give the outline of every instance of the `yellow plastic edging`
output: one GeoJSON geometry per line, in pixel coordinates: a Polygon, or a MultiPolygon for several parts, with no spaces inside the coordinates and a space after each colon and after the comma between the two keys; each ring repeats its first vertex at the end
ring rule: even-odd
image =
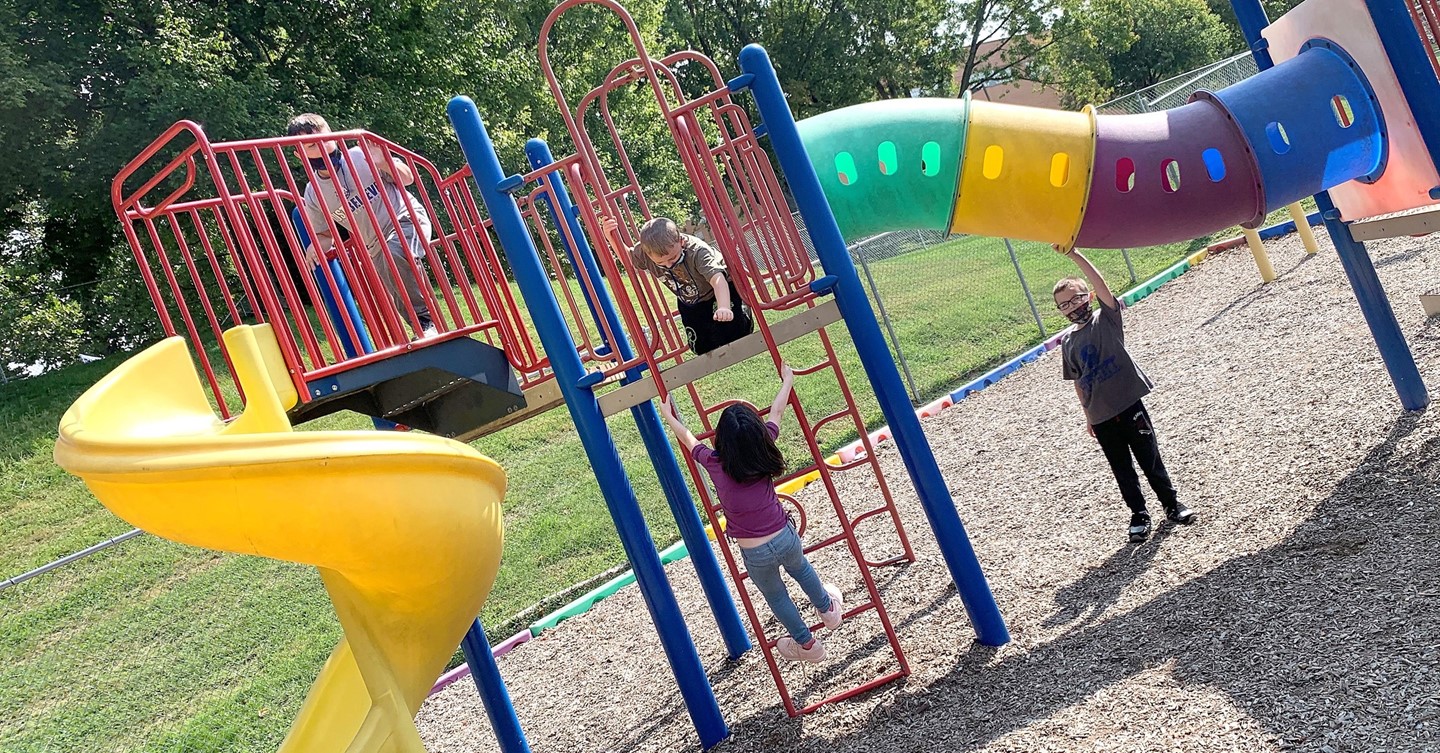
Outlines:
{"type": "Polygon", "coordinates": [[[952,217],[951,232],[1029,240],[1071,246],[1076,238],[1088,196],[1095,146],[1095,119],[1090,107],[1079,113],[976,101],[970,104],[958,199],[952,217]]]}

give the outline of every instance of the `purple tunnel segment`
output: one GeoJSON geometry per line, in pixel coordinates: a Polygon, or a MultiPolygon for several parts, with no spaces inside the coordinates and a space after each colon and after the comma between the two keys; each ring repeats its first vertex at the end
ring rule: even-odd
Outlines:
{"type": "Polygon", "coordinates": [[[1197,237],[1228,225],[1260,222],[1265,217],[1263,191],[1255,157],[1242,133],[1223,109],[1208,101],[1196,101],[1172,110],[1136,115],[1098,115],[1095,158],[1088,203],[1075,245],[1092,248],[1134,248],[1197,237]]]}
{"type": "Polygon", "coordinates": [[[1375,95],[1362,71],[1344,50],[1327,40],[1309,40],[1298,56],[1218,92],[1198,92],[1194,98],[1209,100],[1224,108],[1243,130],[1256,158],[1264,186],[1266,211],[1272,211],[1351,180],[1373,181],[1383,173],[1386,157],[1386,129],[1375,95]]]}

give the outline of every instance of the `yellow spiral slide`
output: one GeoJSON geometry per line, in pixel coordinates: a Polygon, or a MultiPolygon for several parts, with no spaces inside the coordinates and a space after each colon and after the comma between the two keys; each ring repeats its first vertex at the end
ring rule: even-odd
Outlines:
{"type": "Polygon", "coordinates": [[[224,335],[247,401],[244,413],[227,424],[214,415],[183,339],[169,338],[131,358],[81,396],[63,416],[54,455],[58,464],[82,479],[105,506],[129,523],[164,538],[208,548],[317,566],[346,635],[320,673],[280,750],[284,753],[422,753],[424,749],[412,718],[494,585],[503,543],[501,503],[506,484],[502,467],[465,445],[434,436],[388,432],[292,432],[285,410],[297,400],[269,325],[236,327],[224,335]]]}

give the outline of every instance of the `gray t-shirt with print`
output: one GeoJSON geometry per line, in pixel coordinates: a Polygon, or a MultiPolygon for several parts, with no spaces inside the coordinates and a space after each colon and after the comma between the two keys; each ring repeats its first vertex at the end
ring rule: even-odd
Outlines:
{"type": "MultiPolygon", "coordinates": [[[[381,247],[380,236],[363,205],[367,199],[382,230],[386,244],[395,243],[398,237],[385,204],[387,199],[401,223],[412,223],[422,237],[428,238],[431,224],[423,205],[415,195],[406,193],[390,179],[377,180],[361,147],[355,146],[348,149],[349,158],[355,169],[353,174],[344,160],[326,177],[319,177],[304,188],[303,207],[314,233],[323,237],[329,233],[325,215],[327,210],[339,226],[356,235],[372,257],[378,254],[381,247]],[[348,217],[337,192],[337,182],[344,195],[349,211],[348,217]],[[356,227],[351,227],[348,218],[352,218],[356,227]]],[[[418,245],[410,250],[419,257],[424,251],[418,245]]]]}
{"type": "Polygon", "coordinates": [[[1153,389],[1153,383],[1133,360],[1125,348],[1122,315],[1119,307],[1112,309],[1099,302],[1087,326],[1075,328],[1062,342],[1063,378],[1077,383],[1079,395],[1089,423],[1095,425],[1111,419],[1139,401],[1153,389]]]}

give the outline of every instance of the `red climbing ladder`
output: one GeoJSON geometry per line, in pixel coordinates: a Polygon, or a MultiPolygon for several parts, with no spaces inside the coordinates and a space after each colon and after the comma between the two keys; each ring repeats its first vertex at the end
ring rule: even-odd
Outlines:
{"type": "MultiPolygon", "coordinates": [[[[704,377],[754,356],[767,355],[778,373],[782,347],[794,342],[820,353],[809,363],[793,364],[798,392],[820,380],[832,380],[841,405],[813,419],[797,393],[790,401],[809,458],[781,481],[782,499],[797,510],[806,551],[827,579],[851,569],[845,614],[848,622],[837,635],[873,624],[893,658],[868,677],[833,681],[826,672],[818,681],[820,698],[798,705],[782,667],[737,557],[728,542],[721,543],[725,558],[786,709],[793,716],[857,694],[909,674],[908,665],[874,579],[875,569],[915,559],[827,327],[840,319],[785,201],[778,180],[744,109],[735,102],[715,63],[697,52],[680,52],[659,60],[649,58],[633,21],[622,7],[608,0],[566,0],[551,12],[540,32],[541,64],[578,152],[523,177],[541,185],[521,203],[537,226],[550,175],[560,175],[576,203],[580,220],[597,244],[597,258],[637,355],[626,364],[612,353],[603,370],[612,374],[641,364],[657,376],[610,390],[599,399],[607,416],[676,390],[687,394],[703,425],[702,439],[712,434],[712,419],[734,399],[705,400],[699,383],[704,377]],[[600,218],[617,218],[623,243],[633,244],[632,229],[653,215],[612,110],[612,100],[646,85],[653,94],[696,193],[704,217],[743,300],[753,311],[758,332],[702,356],[690,356],[671,301],[653,278],[630,267],[628,256],[601,239],[600,218]],[[571,104],[552,68],[548,46],[550,31],[567,10],[587,3],[615,12],[629,32],[637,56],[614,67],[601,83],[571,104]],[[866,450],[849,462],[826,461],[819,438],[825,430],[854,431],[866,450]],[[869,473],[876,491],[872,500],[840,499],[839,476],[869,473]],[[817,481],[829,504],[808,509],[797,501],[798,488],[817,481]],[[703,95],[686,97],[698,70],[708,78],[703,95]],[[606,171],[588,124],[603,138],[611,170],[606,171]],[[863,525],[869,552],[856,532],[863,525]]],[[[721,530],[720,509],[695,462],[685,458],[714,529],[721,530]]],[[[845,642],[832,642],[830,665],[867,658],[881,647],[861,639],[848,656],[835,655],[845,642]]],[[[542,227],[538,227],[552,269],[564,268],[542,227]]],[[[584,270],[573,271],[581,289],[591,295],[584,270]]],[[[581,349],[597,352],[593,341],[582,341],[581,349]]],[[[568,236],[564,223],[556,223],[556,235],[568,236]]]]}

